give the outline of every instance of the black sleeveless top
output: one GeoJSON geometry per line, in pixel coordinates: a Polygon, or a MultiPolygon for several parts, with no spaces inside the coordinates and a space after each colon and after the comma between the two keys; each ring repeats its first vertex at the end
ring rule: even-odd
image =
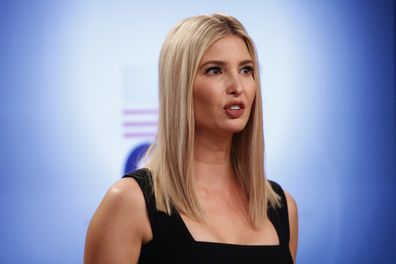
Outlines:
{"type": "Polygon", "coordinates": [[[218,264],[225,263],[253,264],[254,263],[277,264],[293,264],[292,258],[288,246],[290,236],[287,206],[285,195],[282,189],[277,183],[270,181],[271,185],[274,190],[281,198],[282,207],[275,209],[269,208],[268,212],[268,216],[275,228],[279,238],[280,245],[244,245],[195,241],[181,217],[179,213],[174,209],[171,215],[156,210],[154,195],[152,189],[150,172],[146,169],[140,169],[127,174],[123,177],[131,177],[135,179],[139,185],[144,195],[145,200],[153,236],[153,239],[146,244],[142,246],[138,264],[145,264],[163,263],[182,264],[209,264],[214,263],[218,264]]]}

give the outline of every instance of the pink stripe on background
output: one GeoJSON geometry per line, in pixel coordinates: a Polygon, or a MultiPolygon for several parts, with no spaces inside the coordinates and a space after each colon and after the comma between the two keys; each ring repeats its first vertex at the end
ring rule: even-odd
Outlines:
{"type": "Polygon", "coordinates": [[[157,126],[157,122],[151,121],[153,122],[147,121],[132,121],[128,122],[124,122],[123,126],[127,127],[136,126],[157,126]]]}
{"type": "Polygon", "coordinates": [[[152,132],[138,132],[134,133],[132,132],[130,133],[124,133],[124,138],[142,137],[155,137],[156,133],[152,132]]]}

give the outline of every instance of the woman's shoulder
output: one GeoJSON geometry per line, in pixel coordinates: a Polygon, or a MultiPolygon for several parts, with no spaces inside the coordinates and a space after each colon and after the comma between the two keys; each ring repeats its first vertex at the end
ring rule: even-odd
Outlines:
{"type": "Polygon", "coordinates": [[[298,213],[297,204],[295,200],[291,194],[283,187],[278,183],[277,182],[272,180],[268,180],[269,184],[271,185],[272,189],[279,197],[280,207],[276,208],[272,208],[283,217],[285,223],[290,224],[293,229],[297,224],[298,213]]]}
{"type": "Polygon", "coordinates": [[[272,188],[274,192],[278,194],[281,198],[282,201],[286,201],[285,207],[286,206],[289,210],[291,209],[296,210],[297,205],[292,195],[280,185],[280,184],[273,180],[268,180],[268,181],[272,188]]]}
{"type": "Polygon", "coordinates": [[[295,263],[297,249],[298,233],[298,213],[297,204],[293,196],[276,182],[271,180],[268,180],[272,188],[281,198],[281,205],[285,214],[287,211],[287,221],[289,229],[289,234],[288,238],[289,242],[289,247],[294,261],[295,263]]]}
{"type": "Polygon", "coordinates": [[[140,251],[140,244],[146,240],[150,240],[150,227],[146,209],[144,196],[138,182],[131,178],[122,178],[111,185],[101,202],[93,216],[88,229],[86,243],[85,254],[85,258],[91,259],[105,259],[119,255],[120,258],[125,257],[136,258],[140,251]]]}
{"type": "MultiPolygon", "coordinates": [[[[107,204],[109,212],[114,217],[119,214],[121,219],[128,219],[136,225],[148,223],[145,193],[143,188],[147,185],[146,183],[145,170],[138,170],[136,171],[125,175],[110,186],[99,207],[107,204]]],[[[142,226],[137,226],[138,230],[142,230],[142,226]]]]}
{"type": "Polygon", "coordinates": [[[271,187],[273,191],[279,195],[279,196],[283,197],[284,195],[285,194],[283,189],[280,184],[273,180],[269,180],[269,179],[267,180],[271,187]]]}
{"type": "Polygon", "coordinates": [[[120,208],[130,208],[137,209],[145,209],[145,203],[144,196],[141,189],[139,182],[135,178],[129,177],[123,177],[110,186],[102,202],[107,202],[112,204],[120,208]]]}
{"type": "Polygon", "coordinates": [[[136,170],[138,171],[128,173],[118,180],[111,185],[107,191],[99,207],[109,205],[109,210],[120,210],[119,213],[123,213],[127,214],[133,212],[134,212],[134,217],[144,214],[146,209],[144,195],[141,186],[143,178],[142,170],[136,170]]]}
{"type": "Polygon", "coordinates": [[[141,188],[144,192],[146,188],[151,187],[152,183],[152,179],[151,172],[148,168],[142,168],[126,173],[123,177],[123,179],[128,178],[133,178],[137,183],[140,188],[141,188]]]}

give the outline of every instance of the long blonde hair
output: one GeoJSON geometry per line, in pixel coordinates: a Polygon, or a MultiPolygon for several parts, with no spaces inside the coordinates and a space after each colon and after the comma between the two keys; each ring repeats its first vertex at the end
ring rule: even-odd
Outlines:
{"type": "Polygon", "coordinates": [[[279,206],[279,198],[266,179],[264,167],[264,141],[262,115],[262,105],[257,55],[255,49],[254,44],[241,23],[235,17],[219,14],[190,17],[179,22],[168,34],[161,51],[159,65],[159,126],[157,135],[154,143],[146,154],[147,163],[145,165],[151,172],[157,209],[171,215],[173,206],[195,220],[205,221],[205,214],[197,199],[193,186],[193,161],[195,130],[195,125],[193,103],[193,87],[199,64],[205,52],[214,42],[226,36],[233,35],[241,37],[245,42],[255,65],[255,70],[253,74],[257,87],[255,99],[248,122],[244,130],[233,136],[231,151],[231,160],[235,174],[243,188],[249,203],[249,213],[251,222],[258,228],[265,218],[268,205],[274,207],[279,206]]]}

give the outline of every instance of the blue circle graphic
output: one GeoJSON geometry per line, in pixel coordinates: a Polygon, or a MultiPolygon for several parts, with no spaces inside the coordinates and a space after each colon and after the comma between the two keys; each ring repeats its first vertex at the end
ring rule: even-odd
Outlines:
{"type": "Polygon", "coordinates": [[[150,145],[150,143],[143,143],[134,148],[129,155],[125,165],[124,171],[125,175],[126,173],[135,171],[137,168],[139,160],[142,158],[148,149],[150,145]]]}

